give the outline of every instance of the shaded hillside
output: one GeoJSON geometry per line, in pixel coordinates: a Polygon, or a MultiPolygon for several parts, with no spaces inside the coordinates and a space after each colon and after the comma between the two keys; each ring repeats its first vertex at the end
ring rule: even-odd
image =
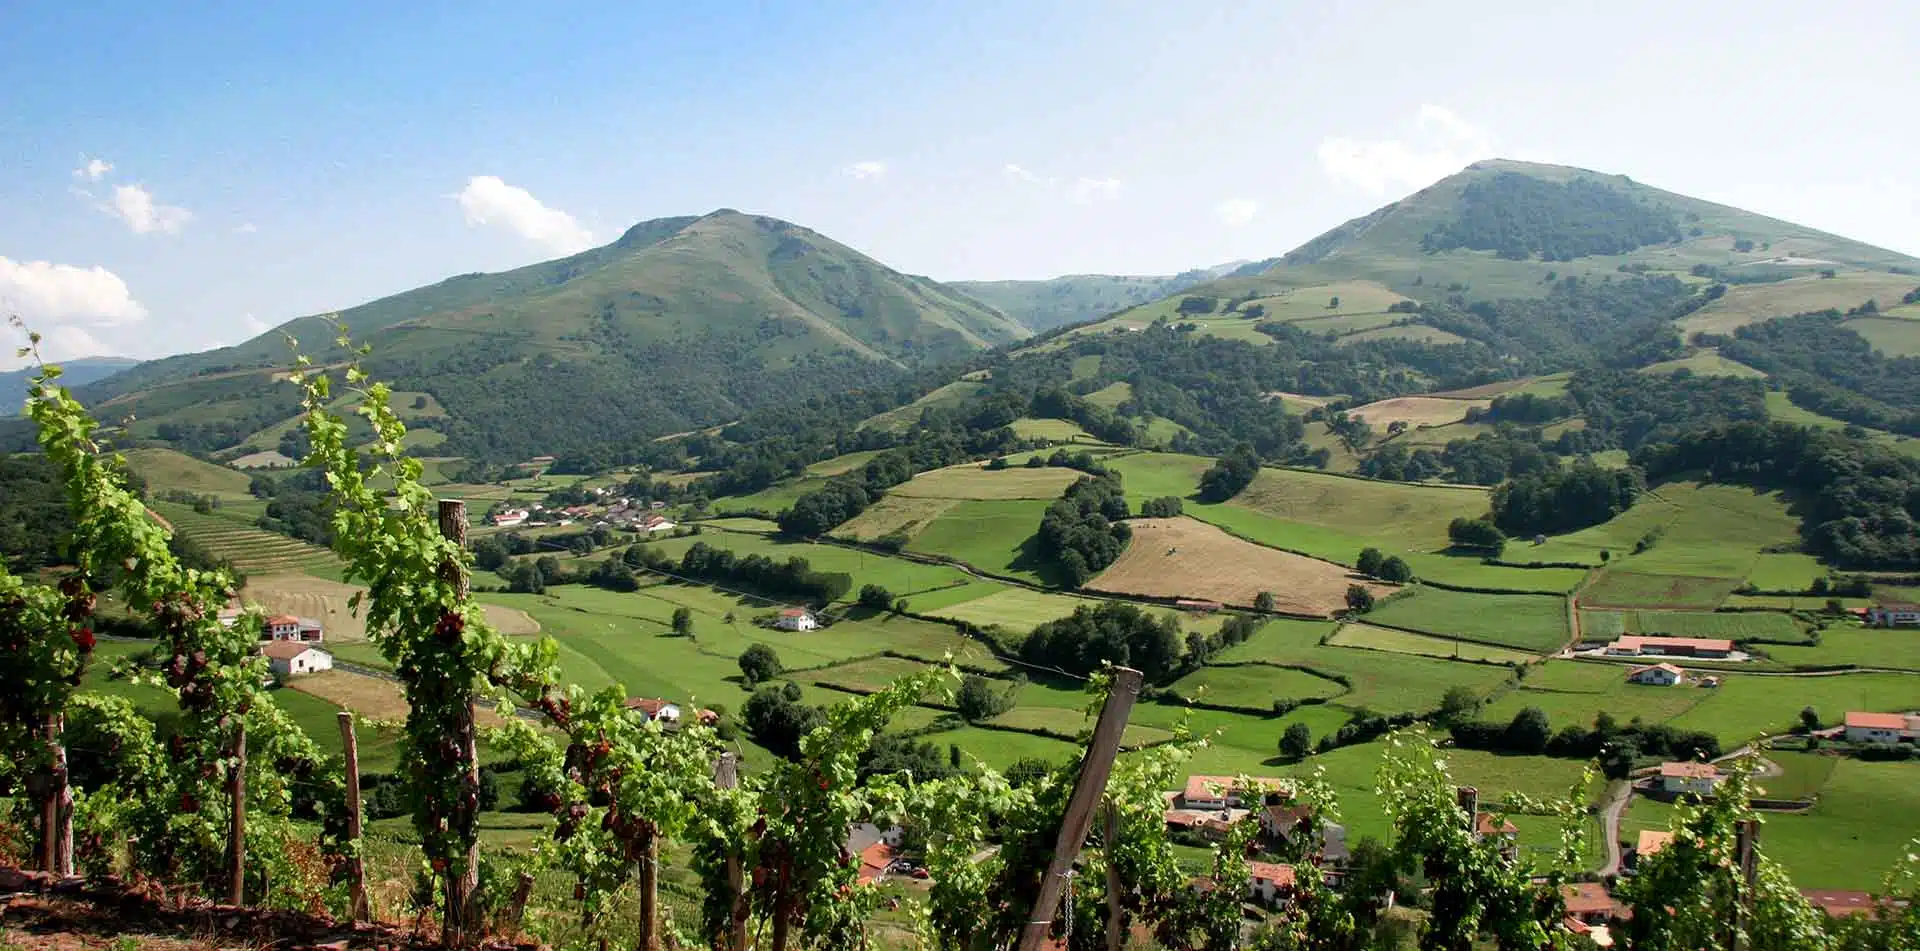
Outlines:
{"type": "MultiPolygon", "coordinates": [[[[118,357],[87,357],[61,362],[64,371],[63,382],[70,387],[78,387],[118,374],[139,363],[134,359],[118,357]]],[[[0,372],[0,417],[18,415],[26,401],[29,384],[36,371],[24,368],[19,370],[0,372]]]]}
{"type": "Polygon", "coordinates": [[[1184,288],[1231,273],[1246,262],[1236,262],[1215,267],[1191,270],[1170,276],[1069,275],[1046,280],[950,281],[947,285],[998,309],[1035,333],[1086,321],[1167,296],[1184,288]]]}
{"type": "MultiPolygon", "coordinates": [[[[443,452],[498,458],[564,452],[603,441],[663,434],[723,422],[749,409],[891,379],[907,368],[944,361],[1026,336],[1026,331],[1003,314],[929,280],[899,273],[818,233],[779,220],[724,210],[706,216],[645,221],[608,246],[501,274],[466,275],[342,311],[338,320],[373,350],[372,369],[401,389],[431,394],[450,414],[430,424],[448,436],[443,452]]],[[[293,414],[294,394],[274,373],[290,361],[283,335],[290,334],[319,359],[337,358],[327,317],[300,318],[239,346],[152,362],[84,393],[105,419],[137,417],[132,434],[207,452],[251,444],[252,435],[293,414]]]]}

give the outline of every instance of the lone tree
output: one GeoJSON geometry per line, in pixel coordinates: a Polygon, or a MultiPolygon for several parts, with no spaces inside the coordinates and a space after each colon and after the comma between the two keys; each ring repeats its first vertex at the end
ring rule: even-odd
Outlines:
{"type": "Polygon", "coordinates": [[[692,615],[690,609],[683,607],[679,607],[674,611],[671,621],[672,631],[679,636],[689,636],[692,632],[692,615]]]}
{"type": "Polygon", "coordinates": [[[760,683],[771,680],[782,672],[783,666],[774,649],[768,645],[757,643],[747,648],[737,659],[746,686],[750,689],[760,683]]]}
{"type": "Polygon", "coordinates": [[[1366,576],[1378,576],[1385,558],[1384,554],[1377,548],[1367,547],[1362,549],[1356,562],[1356,570],[1366,576]]]}
{"type": "Polygon", "coordinates": [[[1403,583],[1413,580],[1414,576],[1411,568],[1403,559],[1396,555],[1387,557],[1381,564],[1377,576],[1383,580],[1399,583],[1403,583]]]}
{"type": "Polygon", "coordinates": [[[1507,536],[1488,518],[1469,519],[1464,517],[1457,517],[1450,522],[1448,531],[1450,543],[1458,547],[1484,549],[1497,553],[1504,545],[1507,536]]]}
{"type": "Polygon", "coordinates": [[[1375,604],[1375,599],[1371,591],[1362,585],[1356,584],[1350,584],[1346,592],[1345,598],[1349,609],[1354,613],[1363,614],[1371,610],[1375,604]]]}
{"type": "Polygon", "coordinates": [[[977,722],[989,719],[1005,712],[1013,706],[1010,694],[995,690],[993,683],[988,678],[978,675],[968,675],[963,680],[956,697],[956,705],[962,717],[969,722],[977,722]]]}
{"type": "Polygon", "coordinates": [[[1544,711],[1537,707],[1529,707],[1516,714],[1509,724],[1505,736],[1506,746],[1510,751],[1530,755],[1539,755],[1544,753],[1551,738],[1551,724],[1544,711]]]}
{"type": "Polygon", "coordinates": [[[1473,714],[1480,707],[1480,699],[1471,689],[1464,686],[1457,685],[1446,689],[1434,719],[1442,725],[1462,721],[1473,714]]]}
{"type": "Polygon", "coordinates": [[[1254,606],[1256,610],[1263,611],[1272,611],[1275,607],[1275,597],[1271,591],[1262,590],[1256,596],[1254,600],[1254,606]]]}
{"type": "Polygon", "coordinates": [[[1293,759],[1302,759],[1312,751],[1312,738],[1310,728],[1304,723],[1295,722],[1289,726],[1279,741],[1279,750],[1283,756],[1293,759]]]}
{"type": "Polygon", "coordinates": [[[885,588],[876,584],[866,584],[861,589],[858,596],[858,604],[862,607],[877,611],[884,611],[889,609],[893,602],[893,595],[885,588]]]}
{"type": "Polygon", "coordinates": [[[1804,731],[1810,733],[1821,728],[1821,722],[1818,712],[1812,705],[1803,708],[1800,712],[1800,720],[1804,731]]]}

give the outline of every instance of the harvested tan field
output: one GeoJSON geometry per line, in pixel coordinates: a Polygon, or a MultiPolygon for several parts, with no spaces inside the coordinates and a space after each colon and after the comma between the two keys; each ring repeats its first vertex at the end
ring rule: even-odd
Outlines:
{"type": "Polygon", "coordinates": [[[896,495],[890,492],[859,515],[832,531],[833,536],[860,541],[872,541],[897,531],[912,537],[950,508],[958,504],[958,500],[937,498],[916,498],[896,495]]]}
{"type": "MultiPolygon", "coordinates": [[[[1270,548],[1239,539],[1210,524],[1185,517],[1129,520],[1134,537],[1120,558],[1085,586],[1091,591],[1215,601],[1227,604],[1251,607],[1261,590],[1273,593],[1276,611],[1324,616],[1345,607],[1345,591],[1358,580],[1344,566],[1270,548]]],[[[1368,583],[1377,596],[1391,592],[1395,586],[1368,583]]]]}
{"type": "MultiPolygon", "coordinates": [[[[252,576],[242,592],[242,601],[258,603],[268,613],[282,613],[321,621],[326,641],[339,642],[365,641],[366,637],[364,621],[349,608],[349,600],[365,588],[301,574],[252,576]]],[[[505,635],[523,635],[539,633],[540,624],[521,610],[485,604],[487,619],[505,635]]]]}
{"type": "Polygon", "coordinates": [[[1470,407],[1487,408],[1491,400],[1464,399],[1417,396],[1395,398],[1368,404],[1348,411],[1349,415],[1366,421],[1377,430],[1382,430],[1393,421],[1405,421],[1411,428],[1423,425],[1441,425],[1462,421],[1470,407]]]}
{"type": "MultiPolygon", "coordinates": [[[[401,686],[396,682],[341,670],[332,670],[294,678],[288,682],[288,688],[297,690],[353,712],[359,716],[378,720],[403,721],[409,712],[401,686]]],[[[490,706],[479,706],[475,720],[482,726],[499,726],[505,722],[490,706]]]]}

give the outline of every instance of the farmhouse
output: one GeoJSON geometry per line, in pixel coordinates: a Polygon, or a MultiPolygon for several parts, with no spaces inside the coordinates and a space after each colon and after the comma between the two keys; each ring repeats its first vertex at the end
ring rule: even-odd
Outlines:
{"type": "Polygon", "coordinates": [[[501,528],[517,527],[523,525],[529,517],[529,513],[525,510],[509,510],[492,515],[492,522],[494,526],[501,528]]]}
{"type": "Polygon", "coordinates": [[[1665,762],[1658,768],[1662,789],[1669,794],[1688,794],[1704,797],[1711,797],[1723,778],[1713,764],[1702,762],[1665,762]]]}
{"type": "Polygon", "coordinates": [[[1892,743],[1920,741],[1920,716],[1910,716],[1899,714],[1864,712],[1848,712],[1845,717],[1844,730],[1846,740],[1853,743],[1892,743]]]}
{"type": "MultiPolygon", "coordinates": [[[[1313,807],[1303,804],[1276,803],[1269,805],[1259,813],[1263,839],[1271,846],[1295,845],[1297,839],[1310,834],[1313,807]]],[[[1345,827],[1334,822],[1321,822],[1318,849],[1330,884],[1337,885],[1342,870],[1350,856],[1345,827]]]]}
{"type": "Polygon", "coordinates": [[[780,611],[774,625],[779,630],[800,632],[816,630],[817,622],[811,612],[801,608],[788,608],[780,611]]]}
{"type": "Polygon", "coordinates": [[[1178,798],[1180,807],[1185,809],[1222,811],[1234,808],[1245,808],[1250,804],[1259,805],[1267,793],[1283,792],[1289,787],[1283,780],[1269,777],[1256,777],[1251,780],[1261,793],[1256,798],[1243,795],[1255,791],[1244,788],[1236,788],[1237,780],[1229,776],[1194,775],[1188,778],[1178,798]]]}
{"type": "Polygon", "coordinates": [[[1867,609],[1865,616],[1869,626],[1890,627],[1920,627],[1920,604],[1898,603],[1883,603],[1867,609]]]}
{"type": "Polygon", "coordinates": [[[656,513],[650,513],[636,520],[635,527],[639,530],[650,534],[655,532],[670,531],[676,527],[675,523],[656,513]]]}
{"type": "Polygon", "coordinates": [[[1296,880],[1293,866],[1285,864],[1251,861],[1246,864],[1251,877],[1250,888],[1250,897],[1270,905],[1275,904],[1294,886],[1296,880]]]}
{"type": "Polygon", "coordinates": [[[1603,925],[1617,913],[1618,906],[1603,884],[1594,882],[1563,885],[1562,892],[1568,916],[1590,926],[1603,925]]]}
{"type": "Polygon", "coordinates": [[[1681,668],[1665,663],[1637,668],[1631,671],[1627,677],[1629,683],[1658,686],[1676,686],[1684,681],[1685,673],[1681,668]]]}
{"type": "Polygon", "coordinates": [[[321,648],[297,641],[287,640],[275,640],[264,645],[260,651],[268,660],[271,671],[277,676],[285,678],[333,669],[333,657],[321,648]]]}
{"type": "Polygon", "coordinates": [[[262,629],[266,639],[276,641],[295,641],[311,643],[320,643],[323,639],[323,627],[319,621],[281,614],[266,618],[262,629]]]}
{"type": "Polygon", "coordinates": [[[1669,831],[1648,829],[1640,831],[1633,853],[1632,861],[1636,864],[1647,857],[1656,854],[1670,844],[1674,835],[1669,831]]]}
{"type": "Polygon", "coordinates": [[[626,701],[626,708],[633,710],[639,710],[651,721],[677,725],[681,716],[680,707],[664,699],[632,697],[626,701]]]}
{"type": "Polygon", "coordinates": [[[1706,658],[1725,658],[1733,652],[1732,640],[1722,639],[1627,635],[1619,638],[1607,645],[1605,654],[1617,656],[1640,656],[1645,655],[1701,657],[1706,658]]]}

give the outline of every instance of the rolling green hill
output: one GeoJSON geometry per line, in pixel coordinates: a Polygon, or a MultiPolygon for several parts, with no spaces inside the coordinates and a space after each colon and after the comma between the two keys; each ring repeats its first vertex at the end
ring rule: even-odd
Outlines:
{"type": "MultiPolygon", "coordinates": [[[[64,371],[63,382],[70,387],[77,387],[109,377],[136,365],[140,361],[119,357],[88,357],[61,362],[64,371]]],[[[30,368],[24,368],[19,370],[0,372],[0,418],[19,414],[26,400],[29,385],[36,371],[30,368]]]]}
{"type": "MultiPolygon", "coordinates": [[[[428,423],[448,436],[444,453],[499,458],[562,453],[577,448],[698,428],[738,417],[742,411],[888,380],[907,368],[948,360],[1028,335],[1013,319],[937,283],[898,272],[811,230],[778,220],[724,210],[700,217],[643,222],[612,244],[569,257],[497,274],[467,274],[343,311],[337,319],[373,352],[369,367],[398,388],[430,394],[450,415],[428,423]]],[[[208,452],[232,447],[294,414],[294,394],[276,375],[290,362],[284,335],[294,336],[317,360],[338,359],[327,317],[303,317],[237,346],[146,363],[83,393],[104,419],[136,418],[131,434],[208,452]]]]}

